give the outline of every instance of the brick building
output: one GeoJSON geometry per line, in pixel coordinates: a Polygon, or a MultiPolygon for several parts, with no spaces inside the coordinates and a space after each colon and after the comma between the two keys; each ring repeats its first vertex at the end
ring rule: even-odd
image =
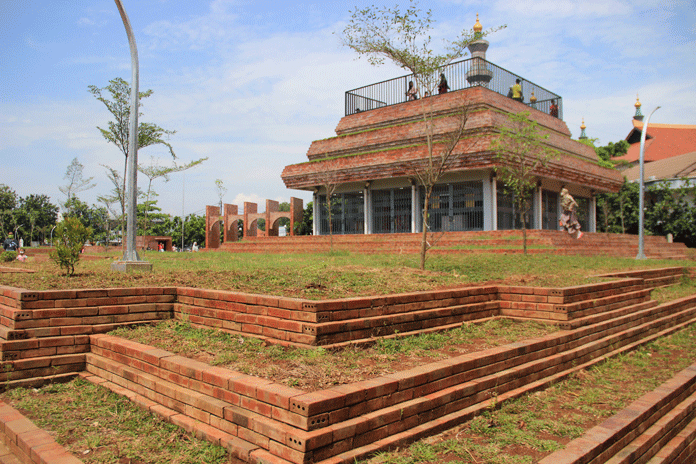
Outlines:
{"type": "Polygon", "coordinates": [[[406,102],[409,75],[346,92],[346,112],[336,128],[336,136],[312,142],[307,155],[309,161],[284,167],[282,178],[287,188],[312,191],[314,195],[314,234],[328,234],[327,187],[334,190],[331,199],[333,234],[411,233],[422,231],[423,188],[416,184],[414,172],[427,161],[425,108],[432,112],[434,141],[458,125],[458,114],[464,106],[468,114],[464,134],[454,149],[459,156],[435,188],[430,203],[428,225],[431,231],[454,230],[499,230],[519,228],[519,215],[512,200],[496,177],[494,168],[498,162],[490,147],[500,126],[509,124],[506,114],[526,111],[548,137],[546,143],[562,154],[537,173],[538,187],[535,191],[528,224],[535,229],[557,229],[560,212],[559,192],[564,185],[580,204],[579,216],[585,230],[595,231],[595,193],[619,191],[623,179],[618,171],[601,167],[594,149],[570,138],[570,131],[562,119],[562,97],[487,61],[484,56],[489,42],[480,39],[469,46],[472,58],[448,65],[441,70],[447,77],[451,91],[406,102]],[[522,82],[523,98],[521,102],[505,96],[517,78],[522,82]]]}

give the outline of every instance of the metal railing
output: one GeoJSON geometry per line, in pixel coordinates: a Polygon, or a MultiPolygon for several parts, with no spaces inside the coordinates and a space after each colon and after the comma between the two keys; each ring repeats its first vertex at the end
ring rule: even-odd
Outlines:
{"type": "MultiPolygon", "coordinates": [[[[562,97],[482,58],[476,57],[452,63],[442,68],[437,74],[444,73],[451,91],[456,91],[478,86],[483,86],[500,94],[507,96],[510,89],[515,83],[516,79],[520,79],[523,96],[522,102],[534,109],[562,118],[562,97]],[[555,102],[557,110],[552,111],[552,106],[555,102]]],[[[345,116],[401,103],[408,101],[407,92],[409,81],[414,80],[411,74],[347,91],[345,95],[345,116]]],[[[421,88],[418,98],[428,97],[421,88]]],[[[433,82],[439,82],[436,77],[433,82]]]]}

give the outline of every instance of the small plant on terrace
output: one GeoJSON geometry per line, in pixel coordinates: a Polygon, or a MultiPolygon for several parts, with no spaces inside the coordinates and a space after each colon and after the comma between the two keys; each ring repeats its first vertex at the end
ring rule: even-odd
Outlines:
{"type": "Polygon", "coordinates": [[[81,252],[87,239],[92,235],[92,229],[84,226],[77,217],[68,217],[57,226],[56,233],[55,250],[51,252],[50,257],[61,269],[65,269],[68,277],[74,274],[75,265],[79,262],[81,252]]]}

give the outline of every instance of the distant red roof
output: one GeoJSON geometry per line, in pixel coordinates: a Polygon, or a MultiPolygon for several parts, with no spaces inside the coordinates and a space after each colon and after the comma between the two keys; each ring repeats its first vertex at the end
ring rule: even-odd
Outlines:
{"type": "MultiPolygon", "coordinates": [[[[645,142],[644,157],[645,163],[664,159],[696,151],[696,125],[649,124],[645,142]]],[[[630,145],[626,155],[615,159],[625,160],[631,163],[638,163],[640,156],[640,139],[643,125],[642,121],[636,121],[634,118],[633,123],[634,127],[625,139],[630,145]]]]}

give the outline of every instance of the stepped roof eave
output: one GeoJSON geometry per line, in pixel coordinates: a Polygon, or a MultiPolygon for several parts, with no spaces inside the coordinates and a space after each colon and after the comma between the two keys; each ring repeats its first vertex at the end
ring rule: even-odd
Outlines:
{"type": "MultiPolygon", "coordinates": [[[[326,183],[351,183],[393,178],[414,178],[415,169],[425,163],[426,158],[413,155],[418,152],[418,147],[406,147],[399,150],[398,156],[389,160],[384,153],[373,153],[362,155],[359,162],[351,163],[353,157],[328,159],[287,166],[281,176],[288,189],[311,190],[326,183]]],[[[539,172],[539,177],[557,180],[562,182],[585,185],[599,192],[617,192],[623,183],[623,174],[615,169],[606,168],[580,157],[564,154],[560,159],[550,162],[548,168],[539,172]]],[[[491,152],[479,152],[461,156],[449,171],[456,172],[491,170],[499,164],[491,152]]]]}

